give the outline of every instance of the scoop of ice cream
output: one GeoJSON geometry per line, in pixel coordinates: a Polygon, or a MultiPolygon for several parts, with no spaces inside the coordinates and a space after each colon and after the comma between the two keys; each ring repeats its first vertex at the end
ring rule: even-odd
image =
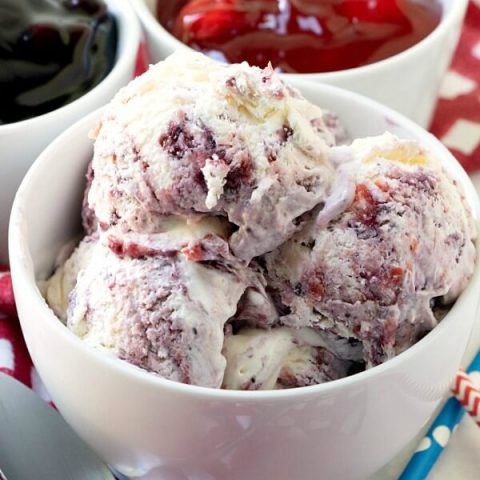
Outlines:
{"type": "Polygon", "coordinates": [[[74,333],[93,346],[103,348],[134,365],[171,380],[214,388],[257,389],[300,387],[340,378],[369,366],[377,365],[406,349],[436,325],[448,306],[466,286],[474,269],[476,228],[462,190],[431,154],[413,142],[388,135],[358,140],[347,146],[348,136],[337,116],[308,103],[296,90],[284,85],[272,70],[240,65],[222,65],[195,53],[176,53],[122,89],[107,108],[92,135],[95,139],[94,157],[88,171],[81,217],[87,236],[49,281],[45,295],[51,307],[74,333]]]}
{"type": "Polygon", "coordinates": [[[452,302],[464,288],[472,274],[475,261],[475,225],[461,189],[432,156],[412,141],[402,140],[388,134],[379,137],[357,140],[349,147],[337,147],[332,153],[338,166],[337,182],[343,185],[343,203],[337,198],[334,208],[329,208],[328,202],[318,216],[290,240],[265,258],[269,284],[275,293],[283,324],[298,327],[311,327],[363,342],[365,359],[370,366],[378,364],[407,348],[438,323],[432,310],[436,302],[452,302]],[[338,205],[344,205],[343,211],[339,211],[338,205]]]}
{"type": "Polygon", "coordinates": [[[284,85],[270,67],[262,70],[245,65],[223,65],[196,53],[179,52],[156,65],[119,92],[107,108],[92,136],[95,140],[92,179],[88,202],[103,229],[116,226],[124,231],[141,232],[156,232],[162,217],[170,215],[193,216],[205,214],[224,216],[238,228],[231,237],[229,243],[235,255],[247,261],[278,246],[296,230],[301,215],[324,201],[330,192],[334,171],[327,158],[328,146],[335,142],[333,133],[326,127],[321,109],[306,101],[296,90],[284,85]]]}
{"type": "Polygon", "coordinates": [[[245,329],[234,335],[230,335],[225,338],[223,353],[226,358],[227,364],[223,381],[223,388],[232,389],[255,390],[307,386],[321,383],[346,376],[351,362],[341,360],[320,345],[324,343],[313,330],[307,328],[299,330],[283,327],[268,330],[252,329],[245,329]]]}
{"type": "MultiPolygon", "coordinates": [[[[260,274],[249,268],[230,254],[225,237],[225,223],[215,219],[207,219],[190,225],[179,219],[173,219],[165,232],[153,234],[119,234],[113,230],[102,234],[93,242],[87,237],[61,269],[51,279],[48,291],[58,293],[47,297],[55,311],[61,312],[68,294],[67,326],[87,343],[102,348],[135,365],[169,379],[186,383],[218,388],[222,381],[226,361],[221,353],[224,336],[224,323],[236,314],[238,303],[242,298],[246,308],[254,318],[256,307],[262,315],[266,311],[275,312],[264,289],[264,282],[260,274]],[[249,298],[253,294],[256,304],[250,304],[249,298]]],[[[266,326],[277,320],[274,313],[272,318],[259,315],[259,325],[266,326]]]]}

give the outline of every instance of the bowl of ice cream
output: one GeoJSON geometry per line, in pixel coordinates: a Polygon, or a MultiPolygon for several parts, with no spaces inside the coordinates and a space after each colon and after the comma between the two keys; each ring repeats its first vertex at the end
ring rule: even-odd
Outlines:
{"type": "Polygon", "coordinates": [[[319,81],[344,88],[370,97],[404,114],[424,127],[429,125],[441,80],[450,62],[457,43],[468,0],[442,0],[431,2],[400,0],[393,2],[342,1],[338,2],[290,2],[262,1],[255,3],[238,1],[205,2],[201,0],[133,0],[132,4],[136,10],[144,28],[152,61],[157,62],[185,45],[182,40],[220,60],[231,57],[238,61],[242,54],[245,60],[265,66],[268,61],[277,59],[280,68],[289,52],[294,65],[284,65],[286,80],[292,82],[303,79],[319,81]],[[179,27],[177,18],[182,6],[190,3],[182,14],[183,23],[195,29],[196,38],[192,38],[179,27]],[[329,17],[331,8],[339,8],[333,19],[329,17]],[[242,42],[243,29],[249,36],[242,42]],[[378,28],[372,32],[368,31],[375,23],[378,28]],[[297,61],[299,73],[292,73],[296,66],[297,61]],[[294,37],[290,39],[286,33],[290,31],[294,37]],[[261,18],[257,18],[259,12],[265,12],[261,18]],[[316,57],[318,66],[314,67],[316,57]]]}
{"type": "Polygon", "coordinates": [[[135,15],[128,3],[111,0],[94,2],[39,2],[2,0],[0,4],[1,42],[2,57],[0,61],[2,94],[1,99],[2,107],[0,121],[0,262],[7,262],[7,229],[10,211],[15,193],[24,175],[39,153],[65,128],[88,113],[108,102],[119,88],[132,78],[139,43],[140,29],[135,15]]]}
{"type": "Polygon", "coordinates": [[[423,427],[445,395],[464,352],[476,315],[480,274],[476,253],[476,226],[480,213],[479,200],[466,173],[441,143],[410,120],[365,97],[327,85],[304,81],[299,91],[282,83],[272,69],[259,70],[243,65],[222,66],[197,54],[176,54],[123,88],[107,107],[84,118],[58,137],[34,163],[17,193],[10,225],[10,262],[19,317],[30,354],[57,407],[79,435],[122,474],[135,478],[281,478],[367,478],[405,446],[423,427]],[[67,150],[72,161],[60,161],[67,150]]]}

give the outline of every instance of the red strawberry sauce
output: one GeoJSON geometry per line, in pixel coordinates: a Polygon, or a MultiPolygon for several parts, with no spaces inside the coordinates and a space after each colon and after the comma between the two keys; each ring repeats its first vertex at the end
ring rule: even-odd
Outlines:
{"type": "Polygon", "coordinates": [[[403,51],[420,41],[433,31],[440,21],[442,14],[442,8],[439,0],[157,0],[157,17],[160,23],[184,43],[214,58],[231,63],[245,61],[263,67],[270,61],[280,72],[305,73],[337,71],[374,63],[403,51]]]}

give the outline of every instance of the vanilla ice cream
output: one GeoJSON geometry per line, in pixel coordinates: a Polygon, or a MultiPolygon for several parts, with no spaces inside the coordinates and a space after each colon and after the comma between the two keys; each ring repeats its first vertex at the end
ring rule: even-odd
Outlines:
{"type": "Polygon", "coordinates": [[[296,329],[279,327],[267,330],[248,328],[241,331],[237,334],[227,336],[224,341],[223,354],[226,359],[226,367],[223,380],[223,388],[249,390],[290,388],[317,384],[343,377],[347,375],[349,368],[354,364],[350,361],[341,360],[327,349],[323,337],[310,328],[296,329]]]}

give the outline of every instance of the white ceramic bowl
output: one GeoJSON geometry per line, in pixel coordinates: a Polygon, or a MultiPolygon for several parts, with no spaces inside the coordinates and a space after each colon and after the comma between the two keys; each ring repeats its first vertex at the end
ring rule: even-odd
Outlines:
{"type": "MultiPolygon", "coordinates": [[[[117,59],[113,68],[103,81],[83,96],[69,104],[48,113],[26,120],[0,126],[0,263],[6,262],[8,258],[7,247],[7,231],[10,211],[15,193],[23,177],[34,160],[47,145],[67,127],[84,116],[108,102],[118,90],[122,86],[129,82],[133,75],[140,37],[140,27],[134,11],[128,2],[124,0],[106,0],[110,11],[114,13],[118,23],[118,36],[117,59]]],[[[63,161],[69,160],[63,154],[63,161]]]]}
{"type": "MultiPolygon", "coordinates": [[[[307,74],[284,74],[285,79],[292,83],[305,79],[319,81],[344,88],[370,97],[404,114],[426,128],[430,123],[440,84],[450,62],[458,40],[468,0],[440,0],[443,6],[444,13],[440,24],[427,38],[401,53],[376,63],[362,67],[329,73],[307,74]]],[[[160,25],[155,18],[154,11],[156,0],[131,0],[140,18],[147,38],[150,56],[154,64],[179,48],[188,48],[160,25]]]]}
{"type": "MultiPolygon", "coordinates": [[[[55,140],[40,156],[26,176],[16,196],[10,226],[10,259],[16,301],[24,335],[33,360],[47,388],[61,413],[84,440],[120,471],[135,478],[171,480],[271,480],[365,479],[388,461],[413,438],[430,417],[446,392],[462,356],[474,322],[480,286],[480,261],[470,284],[438,327],[410,349],[384,364],[351,377],[321,385],[281,391],[249,392],[224,391],[185,385],[158,378],[86,345],[58,321],[46,304],[36,285],[36,279],[45,279],[51,274],[55,257],[61,246],[79,231],[80,208],[85,171],[93,149],[86,135],[100,114],[95,112],[74,125],[55,140]]],[[[478,220],[480,213],[479,199],[466,173],[441,143],[408,119],[370,100],[347,91],[315,83],[305,83],[300,87],[306,97],[320,105],[337,112],[355,137],[378,134],[387,129],[403,137],[418,139],[437,156],[465,189],[467,197],[478,220]]]]}

